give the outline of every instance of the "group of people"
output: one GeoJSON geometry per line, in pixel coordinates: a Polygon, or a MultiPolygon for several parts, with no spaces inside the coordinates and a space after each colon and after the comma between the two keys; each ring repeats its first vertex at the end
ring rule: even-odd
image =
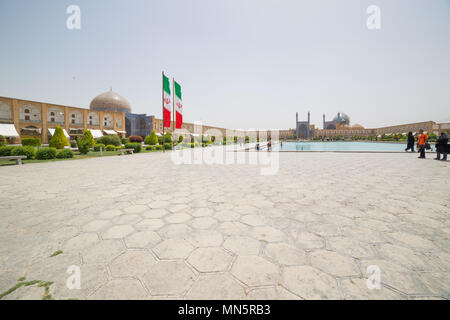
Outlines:
{"type": "MultiPolygon", "coordinates": [[[[434,160],[438,160],[447,161],[447,154],[450,152],[448,142],[448,136],[445,132],[441,132],[441,134],[438,138],[436,142],[436,148],[437,156],[434,160]],[[444,157],[441,159],[441,155],[444,157]]],[[[424,131],[420,129],[417,144],[418,152],[420,152],[420,156],[417,158],[425,159],[425,150],[429,150],[432,148],[428,142],[428,135],[424,133],[424,131]]],[[[407,147],[405,151],[411,150],[411,152],[414,152],[415,139],[411,131],[408,134],[407,147]]]]}

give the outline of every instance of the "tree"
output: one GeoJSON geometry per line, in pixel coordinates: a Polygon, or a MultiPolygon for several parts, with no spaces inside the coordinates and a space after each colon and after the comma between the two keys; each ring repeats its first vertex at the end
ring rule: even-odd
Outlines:
{"type": "Polygon", "coordinates": [[[145,138],[144,143],[147,145],[154,145],[158,144],[158,138],[154,130],[152,130],[150,134],[145,138]]]}
{"type": "Polygon", "coordinates": [[[57,126],[55,130],[54,134],[49,143],[49,146],[58,149],[64,149],[65,146],[70,146],[70,145],[67,138],[65,137],[63,129],[59,126],[57,126]]]}
{"type": "Polygon", "coordinates": [[[90,131],[91,130],[86,129],[83,134],[78,140],[78,148],[79,152],[83,154],[87,154],[91,148],[95,143],[95,141],[90,131]]]}
{"type": "Polygon", "coordinates": [[[178,143],[182,143],[184,138],[181,134],[178,138],[178,143]]]}

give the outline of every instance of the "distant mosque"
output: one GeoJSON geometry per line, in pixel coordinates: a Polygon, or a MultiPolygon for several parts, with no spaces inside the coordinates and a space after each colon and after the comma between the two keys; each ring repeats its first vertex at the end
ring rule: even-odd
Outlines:
{"type": "Polygon", "coordinates": [[[364,127],[358,124],[350,126],[350,118],[347,114],[340,112],[330,121],[326,121],[325,113],[323,116],[323,129],[321,130],[317,128],[310,123],[310,112],[308,112],[307,117],[307,121],[299,121],[297,111],[296,116],[296,128],[295,132],[297,137],[301,139],[311,139],[315,136],[319,136],[341,134],[352,133],[355,131],[361,131],[361,133],[366,133],[364,127]]]}

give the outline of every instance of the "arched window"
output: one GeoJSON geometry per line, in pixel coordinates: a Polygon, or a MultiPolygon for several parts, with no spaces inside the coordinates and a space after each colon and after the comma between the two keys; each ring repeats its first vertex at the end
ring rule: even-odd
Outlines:
{"type": "Polygon", "coordinates": [[[25,113],[29,114],[30,112],[30,110],[29,109],[25,109],[24,112],[25,113]]]}

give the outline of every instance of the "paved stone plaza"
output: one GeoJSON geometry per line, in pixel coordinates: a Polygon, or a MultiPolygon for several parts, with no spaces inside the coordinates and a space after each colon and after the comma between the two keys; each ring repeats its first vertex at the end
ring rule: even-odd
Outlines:
{"type": "MultiPolygon", "coordinates": [[[[56,162],[0,167],[0,294],[18,283],[18,279],[52,281],[49,292],[54,299],[378,299],[448,299],[450,295],[450,163],[418,159],[416,154],[281,153],[278,174],[264,177],[257,165],[174,165],[168,152],[56,162]],[[366,286],[367,266],[377,265],[381,272],[381,288],[370,290],[366,286]],[[68,269],[73,264],[81,269],[81,289],[67,289],[68,269]],[[58,249],[64,252],[50,258],[58,249]]],[[[31,285],[20,287],[2,299],[42,299],[44,287],[31,285]]]]}

